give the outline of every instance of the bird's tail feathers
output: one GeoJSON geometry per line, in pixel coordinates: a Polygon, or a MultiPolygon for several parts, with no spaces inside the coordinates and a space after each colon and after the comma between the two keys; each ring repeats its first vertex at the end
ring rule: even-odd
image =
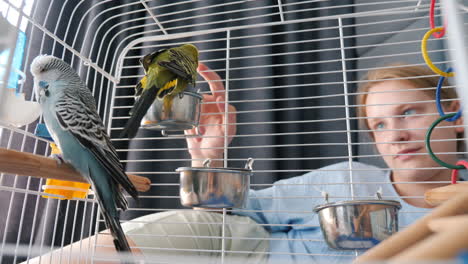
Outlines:
{"type": "MultiPolygon", "coordinates": [[[[106,227],[109,228],[111,234],[113,238],[113,242],[115,247],[118,252],[126,252],[130,253],[131,250],[125,235],[120,224],[118,212],[114,204],[110,204],[109,201],[104,200],[103,190],[98,185],[93,183],[92,186],[95,192],[97,200],[100,206],[101,212],[105,221],[106,227]]],[[[116,196],[119,197],[116,202],[119,204],[121,201],[122,193],[116,196]]],[[[129,264],[133,264],[135,262],[126,260],[128,261],[122,261],[121,263],[129,264]]]]}
{"type": "MultiPolygon", "coordinates": [[[[118,252],[126,252],[130,253],[131,251],[129,244],[119,222],[119,218],[117,217],[112,217],[105,209],[101,209],[102,213],[103,213],[106,224],[108,227],[113,238],[113,242],[115,247],[118,252]]],[[[128,260],[121,261],[121,263],[129,264],[133,264],[134,262],[127,259],[128,260]]]]}
{"type": "MultiPolygon", "coordinates": [[[[133,198],[138,201],[139,199],[138,195],[139,195],[138,191],[135,186],[128,177],[125,173],[126,172],[121,171],[119,174],[120,177],[115,177],[116,181],[115,182],[118,187],[119,185],[133,198]]],[[[126,202],[126,199],[121,191],[117,186],[115,191],[119,194],[118,200],[119,199],[126,202]]]]}
{"type": "Polygon", "coordinates": [[[131,111],[132,115],[126,124],[123,131],[121,132],[120,137],[128,136],[130,139],[135,137],[140,126],[141,121],[155,99],[158,88],[156,86],[152,86],[148,90],[143,92],[140,97],[135,103],[131,111]]]}
{"type": "MultiPolygon", "coordinates": [[[[130,182],[125,185],[127,186],[123,186],[124,184],[125,183],[121,183],[123,188],[127,191],[127,192],[134,200],[139,201],[139,195],[138,191],[133,183],[132,184],[130,180],[130,182]]],[[[123,193],[121,199],[126,200],[124,196],[123,197],[123,193]]]]}
{"type": "Polygon", "coordinates": [[[117,195],[116,196],[116,203],[117,207],[123,210],[123,211],[127,210],[128,206],[128,202],[126,198],[124,197],[123,193],[118,190],[116,190],[117,195]]]}
{"type": "MultiPolygon", "coordinates": [[[[110,221],[107,221],[110,230],[113,237],[113,241],[117,251],[126,251],[131,252],[130,247],[126,238],[125,234],[122,229],[119,222],[119,219],[115,218],[111,218],[110,221]]],[[[107,217],[111,217],[110,215],[107,217]]]]}

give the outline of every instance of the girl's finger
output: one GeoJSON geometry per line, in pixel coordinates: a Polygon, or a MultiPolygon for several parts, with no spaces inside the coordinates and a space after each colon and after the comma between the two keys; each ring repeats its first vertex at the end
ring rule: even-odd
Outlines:
{"type": "MultiPolygon", "coordinates": [[[[187,141],[189,145],[190,148],[191,145],[190,143],[192,139],[194,141],[196,142],[199,142],[203,139],[200,137],[187,137],[187,141]]],[[[184,129],[184,134],[190,136],[192,136],[196,134],[196,131],[194,127],[193,129],[185,130],[184,129]]]]}
{"type": "MultiPolygon", "coordinates": [[[[227,110],[228,112],[227,123],[232,124],[236,122],[236,113],[235,115],[236,110],[234,106],[230,105],[228,105],[228,109],[227,110]]],[[[216,104],[219,112],[222,114],[223,114],[223,120],[226,112],[226,104],[221,97],[218,97],[216,100],[216,104]]]]}
{"type": "Polygon", "coordinates": [[[225,103],[223,98],[219,97],[217,98],[216,99],[216,105],[220,114],[221,112],[224,116],[225,111],[226,111],[225,107],[225,103]]]}
{"type": "Polygon", "coordinates": [[[198,69],[197,70],[202,77],[208,82],[210,89],[212,93],[215,97],[223,97],[223,99],[225,95],[225,91],[223,83],[219,75],[215,72],[202,63],[199,63],[198,69]]]}
{"type": "MultiPolygon", "coordinates": [[[[236,133],[236,124],[235,126],[236,120],[236,116],[235,112],[236,110],[234,106],[228,104],[228,108],[227,123],[225,119],[226,108],[225,110],[226,103],[222,101],[222,99],[218,97],[216,101],[216,104],[218,108],[219,112],[222,116],[222,124],[229,124],[227,129],[228,129],[227,133],[230,138],[236,133]]],[[[225,132],[224,125],[221,129],[225,132]]]]}

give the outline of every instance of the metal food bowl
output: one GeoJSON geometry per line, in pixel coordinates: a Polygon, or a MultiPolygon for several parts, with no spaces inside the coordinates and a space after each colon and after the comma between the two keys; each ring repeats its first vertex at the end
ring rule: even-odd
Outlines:
{"type": "Polygon", "coordinates": [[[192,207],[217,208],[239,208],[243,207],[247,198],[250,184],[250,178],[252,175],[252,167],[253,159],[249,158],[245,169],[239,168],[209,168],[210,161],[206,160],[203,167],[182,167],[175,170],[180,173],[180,199],[183,206],[192,207]]]}
{"type": "Polygon", "coordinates": [[[174,96],[171,107],[169,111],[165,111],[162,100],[155,100],[142,120],[141,124],[141,128],[173,131],[178,131],[191,129],[199,125],[201,102],[203,97],[197,93],[185,91],[179,95],[174,96]]]}
{"type": "Polygon", "coordinates": [[[358,250],[371,248],[380,242],[398,231],[398,211],[402,205],[397,201],[376,199],[374,200],[359,200],[343,201],[323,204],[315,207],[314,211],[319,214],[319,218],[320,224],[324,238],[329,247],[340,250],[358,250]]]}

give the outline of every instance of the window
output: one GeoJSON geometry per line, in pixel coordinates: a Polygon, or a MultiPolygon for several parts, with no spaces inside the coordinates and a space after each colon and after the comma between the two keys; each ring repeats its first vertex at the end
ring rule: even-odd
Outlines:
{"type": "MultiPolygon", "coordinates": [[[[19,28],[14,57],[13,56],[12,69],[8,81],[7,88],[13,89],[17,89],[18,83],[21,75],[25,76],[21,72],[23,56],[26,43],[26,37],[25,33],[27,25],[27,20],[23,18],[21,21],[19,28]]],[[[8,3],[2,0],[0,0],[0,11],[2,19],[6,19],[9,23],[3,23],[4,29],[8,32],[15,29],[14,28],[18,22],[18,20],[20,13],[14,8],[10,6],[12,5],[17,8],[20,8],[24,2],[23,12],[28,15],[31,13],[32,8],[33,0],[15,0],[8,3]],[[9,25],[12,28],[7,29],[9,25]]],[[[8,62],[9,55],[11,50],[7,48],[0,51],[0,81],[3,80],[4,71],[8,62]]],[[[9,40],[2,40],[7,42],[9,40]]],[[[7,36],[11,34],[6,34],[7,36]]]]}
{"type": "MultiPolygon", "coordinates": [[[[30,16],[32,9],[34,0],[14,0],[8,1],[0,0],[0,30],[2,33],[0,36],[0,89],[7,88],[12,89],[11,93],[18,92],[19,85],[26,75],[21,71],[26,44],[26,34],[25,34],[28,23],[27,19],[23,18],[19,21],[20,12],[18,10],[22,7],[23,13],[30,16]],[[10,40],[16,30],[18,27],[18,32],[11,66],[11,70],[9,74],[8,81],[6,87],[3,83],[4,75],[8,64],[11,51],[10,47],[11,43],[10,40]]],[[[3,130],[0,127],[0,138],[3,130]]]]}

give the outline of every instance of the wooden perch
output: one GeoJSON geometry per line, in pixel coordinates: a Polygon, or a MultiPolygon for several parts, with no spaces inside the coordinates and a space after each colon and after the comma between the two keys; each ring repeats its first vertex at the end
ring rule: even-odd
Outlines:
{"type": "MultiPolygon", "coordinates": [[[[85,178],[84,178],[70,165],[66,163],[59,165],[55,159],[33,154],[0,148],[0,172],[25,176],[30,176],[42,178],[49,178],[62,180],[89,183],[85,178]]],[[[135,186],[138,191],[145,192],[150,189],[150,181],[148,178],[140,176],[127,174],[129,178],[135,186]]]]}
{"type": "Polygon", "coordinates": [[[429,204],[433,206],[435,206],[439,205],[454,196],[460,193],[468,193],[468,183],[464,182],[460,182],[460,183],[448,185],[443,187],[435,188],[425,192],[425,201],[429,204]]]}
{"type": "MultiPolygon", "coordinates": [[[[457,221],[457,225],[453,225],[446,228],[441,232],[439,232],[412,246],[398,254],[389,260],[388,263],[416,263],[414,262],[423,263],[424,260],[428,262],[445,260],[446,261],[452,260],[461,252],[468,249],[468,223],[465,218],[463,221],[457,221]]],[[[461,218],[457,219],[461,220],[461,218]]]]}

